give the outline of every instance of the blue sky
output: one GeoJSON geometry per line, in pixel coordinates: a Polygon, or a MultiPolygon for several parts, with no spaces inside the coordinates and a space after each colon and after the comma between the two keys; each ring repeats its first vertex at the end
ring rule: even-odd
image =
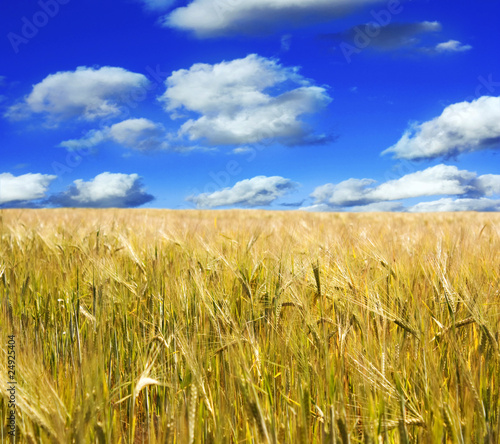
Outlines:
{"type": "Polygon", "coordinates": [[[384,0],[148,0],[110,1],[43,0],[3,3],[0,18],[0,207],[104,207],[301,209],[311,211],[499,211],[500,207],[500,62],[497,51],[500,40],[499,0],[485,0],[473,5],[466,1],[384,0]]]}

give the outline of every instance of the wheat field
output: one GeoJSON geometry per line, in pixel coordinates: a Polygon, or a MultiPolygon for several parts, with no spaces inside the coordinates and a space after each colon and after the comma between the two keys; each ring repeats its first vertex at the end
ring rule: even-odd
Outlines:
{"type": "Polygon", "coordinates": [[[0,333],[2,342],[0,364],[0,441],[7,442],[7,336],[16,336],[16,411],[17,443],[40,443],[492,443],[500,443],[500,254],[500,214],[352,214],[246,211],[206,211],[61,209],[57,210],[1,210],[0,215],[0,333]]]}

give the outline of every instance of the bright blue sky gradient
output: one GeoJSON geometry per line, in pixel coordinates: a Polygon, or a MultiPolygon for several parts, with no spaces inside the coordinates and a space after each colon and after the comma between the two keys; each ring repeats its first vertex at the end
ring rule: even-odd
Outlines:
{"type": "MultiPolygon", "coordinates": [[[[359,1],[359,6],[340,15],[323,0],[304,0],[299,14],[293,16],[295,0],[286,0],[289,7],[260,12],[260,0],[128,1],[3,1],[0,17],[0,207],[59,206],[189,208],[226,208],[230,207],[332,211],[373,211],[500,210],[500,60],[498,53],[500,38],[500,1],[486,0],[474,3],[458,0],[359,1]],[[167,92],[166,79],[178,70],[190,70],[194,64],[220,65],[223,61],[230,65],[222,74],[216,65],[208,89],[219,81],[234,94],[232,105],[249,117],[263,110],[245,107],[244,94],[276,96],[303,87],[305,97],[297,99],[297,108],[308,106],[310,112],[296,115],[296,121],[286,131],[307,126],[309,133],[303,137],[293,136],[237,143],[211,142],[212,126],[202,131],[205,137],[180,137],[179,130],[188,119],[227,117],[231,122],[237,112],[218,102],[228,97],[226,92],[207,104],[189,88],[183,88],[177,119],[158,98],[167,92]],[[121,112],[91,119],[79,114],[62,116],[34,110],[25,100],[47,76],[65,72],[72,75],[78,67],[87,67],[86,73],[111,66],[149,79],[147,93],[138,100],[116,101],[121,112]],[[74,152],[59,144],[131,119],[141,119],[136,137],[154,134],[155,145],[151,150],[112,136],[90,148],[78,161],[74,152]],[[239,81],[239,75],[226,80],[239,58],[245,70],[253,59],[261,72],[289,78],[268,89],[239,81]],[[383,151],[397,144],[411,125],[425,124],[463,101],[460,111],[438,121],[428,136],[417,130],[400,150],[382,155],[383,151]],[[397,10],[382,29],[368,28],[379,35],[359,44],[359,33],[380,11],[397,10]],[[208,21],[201,23],[178,11],[188,5],[208,21]],[[435,138],[442,138],[441,152],[424,151],[435,138]],[[223,16],[206,14],[211,2],[223,16]],[[147,6],[152,3],[165,5],[160,11],[147,6]],[[164,16],[170,17],[169,26],[161,25],[164,16]],[[53,8],[49,18],[42,5],[53,8]]],[[[39,103],[61,100],[70,103],[82,86],[72,80],[64,97],[42,96],[39,103]]],[[[99,81],[86,92],[85,100],[93,101],[93,93],[100,88],[99,81]]],[[[346,0],[329,0],[333,5],[346,0]]]]}

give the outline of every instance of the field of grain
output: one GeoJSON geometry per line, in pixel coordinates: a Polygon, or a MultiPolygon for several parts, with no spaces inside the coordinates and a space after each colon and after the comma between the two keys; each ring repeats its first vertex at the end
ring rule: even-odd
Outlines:
{"type": "Polygon", "coordinates": [[[500,443],[500,254],[500,214],[313,214],[297,212],[118,210],[3,210],[0,214],[0,394],[0,440],[7,443],[7,335],[16,335],[16,418],[18,442],[91,443],[411,443],[500,443]]]}

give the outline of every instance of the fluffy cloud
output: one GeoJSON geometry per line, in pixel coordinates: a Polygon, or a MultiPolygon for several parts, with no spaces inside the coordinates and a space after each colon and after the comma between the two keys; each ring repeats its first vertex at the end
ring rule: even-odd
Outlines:
{"type": "Polygon", "coordinates": [[[261,32],[278,28],[284,24],[299,25],[325,21],[345,14],[356,8],[381,2],[381,0],[214,0],[194,0],[189,5],[177,9],[163,19],[164,25],[184,30],[193,31],[200,37],[208,37],[220,35],[261,32]]]}
{"type": "Polygon", "coordinates": [[[11,204],[17,202],[28,202],[30,201],[44,198],[47,190],[52,181],[57,177],[57,176],[40,174],[26,174],[19,176],[14,176],[9,173],[2,173],[0,176],[0,205],[11,204]]]}
{"type": "Polygon", "coordinates": [[[376,186],[374,180],[368,179],[351,179],[335,184],[326,184],[315,189],[311,196],[315,201],[316,209],[319,204],[324,207],[337,210],[348,207],[350,211],[359,211],[364,209],[370,211],[378,211],[373,208],[381,209],[393,207],[397,210],[398,204],[391,204],[392,201],[431,196],[462,196],[464,201],[480,199],[489,196],[500,194],[500,175],[487,175],[479,176],[475,173],[464,170],[459,170],[456,166],[439,165],[406,175],[398,179],[389,181],[376,186]]]}
{"type": "Polygon", "coordinates": [[[476,190],[479,195],[490,196],[497,194],[500,194],[500,175],[495,175],[489,174],[478,177],[476,183],[476,190]]]}
{"type": "Polygon", "coordinates": [[[435,50],[438,52],[464,52],[472,49],[472,45],[465,45],[460,42],[461,41],[453,40],[449,40],[449,41],[441,43],[440,42],[437,46],[436,44],[435,50]]]}
{"type": "Polygon", "coordinates": [[[109,134],[109,127],[103,130],[91,130],[86,133],[82,138],[78,139],[73,139],[64,141],[60,143],[60,146],[67,148],[70,150],[77,150],[91,148],[104,142],[111,140],[109,134]]]}
{"type": "Polygon", "coordinates": [[[339,206],[350,205],[354,205],[360,203],[369,203],[367,195],[368,193],[367,187],[374,183],[376,181],[369,179],[349,179],[338,184],[327,184],[317,187],[311,195],[311,197],[315,199],[316,204],[323,203],[339,206]]]}
{"type": "Polygon", "coordinates": [[[417,36],[422,34],[441,31],[442,27],[439,22],[422,21],[424,22],[406,23],[392,23],[385,26],[381,26],[374,22],[356,26],[344,32],[340,33],[324,35],[323,38],[346,42],[359,48],[369,47],[381,50],[392,50],[417,44],[420,40],[417,36]]]}
{"type": "Polygon", "coordinates": [[[146,193],[142,186],[140,177],[136,174],[114,174],[105,172],[98,175],[93,179],[86,182],[80,179],[74,181],[74,184],[65,192],[50,198],[48,202],[53,205],[65,207],[81,207],[104,208],[110,207],[121,208],[136,207],[152,201],[155,197],[146,193]]]}
{"type": "Polygon", "coordinates": [[[462,195],[476,190],[477,186],[475,183],[477,177],[476,173],[471,172],[464,170],[459,170],[456,166],[438,165],[426,169],[422,171],[418,171],[404,176],[399,179],[388,181],[378,186],[369,194],[371,199],[378,201],[397,200],[415,197],[439,195],[462,195]]]}
{"type": "Polygon", "coordinates": [[[7,111],[6,116],[12,119],[23,119],[28,117],[32,114],[43,114],[53,120],[59,120],[73,118],[79,118],[90,121],[99,118],[117,115],[120,113],[119,105],[133,99],[135,93],[143,93],[149,82],[144,75],[131,72],[119,67],[108,67],[96,68],[80,67],[73,71],[65,71],[49,75],[39,83],[34,85],[30,94],[24,98],[23,102],[16,104],[7,111]]]}
{"type": "Polygon", "coordinates": [[[278,176],[269,177],[263,176],[258,176],[251,179],[247,179],[236,183],[232,188],[227,188],[211,193],[206,193],[193,196],[189,196],[186,200],[194,203],[199,207],[206,207],[210,208],[236,205],[248,207],[266,206],[283,196],[297,187],[297,184],[288,179],[278,176]]]}
{"type": "Polygon", "coordinates": [[[484,96],[474,101],[457,103],[447,107],[440,116],[421,124],[413,125],[396,144],[382,153],[394,153],[396,158],[413,159],[431,159],[443,156],[453,156],[461,153],[500,147],[500,97],[484,96]]]}
{"type": "Polygon", "coordinates": [[[478,211],[483,212],[500,211],[500,200],[494,200],[486,198],[473,199],[469,198],[461,199],[443,198],[441,200],[420,203],[408,209],[411,212],[446,212],[469,211],[478,211]]]}
{"type": "Polygon", "coordinates": [[[106,141],[112,141],[126,147],[145,152],[168,148],[168,144],[166,140],[167,134],[163,126],[144,118],[130,119],[123,121],[101,130],[93,130],[88,132],[83,138],[64,141],[60,145],[71,150],[77,150],[83,148],[90,148],[106,141]]]}
{"type": "Polygon", "coordinates": [[[250,55],[245,58],[213,65],[205,64],[195,64],[188,70],[175,71],[166,81],[167,89],[161,99],[173,117],[178,117],[181,110],[202,114],[198,119],[190,119],[181,126],[180,134],[188,136],[190,140],[207,139],[209,143],[227,145],[253,143],[271,139],[290,145],[312,143],[319,140],[299,118],[304,114],[315,113],[332,101],[324,88],[310,85],[308,81],[299,75],[296,68],[284,68],[275,61],[255,55],[250,55]],[[298,87],[275,96],[268,94],[270,88],[283,86],[285,82],[293,83],[298,87]]]}
{"type": "Polygon", "coordinates": [[[127,146],[142,151],[147,151],[168,148],[165,141],[166,133],[162,125],[157,124],[147,119],[141,118],[139,119],[131,119],[112,125],[109,130],[110,136],[113,140],[122,145],[127,146]]]}

